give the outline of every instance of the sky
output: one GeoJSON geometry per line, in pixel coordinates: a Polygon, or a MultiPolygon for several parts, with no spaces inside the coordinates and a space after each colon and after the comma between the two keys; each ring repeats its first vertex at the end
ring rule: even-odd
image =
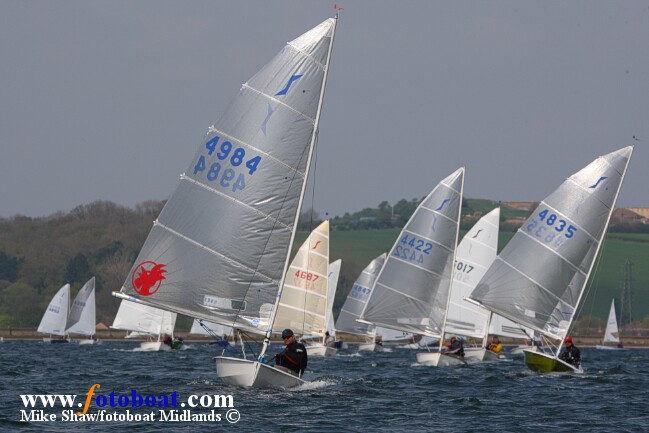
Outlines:
{"type": "MultiPolygon", "coordinates": [[[[331,216],[427,195],[439,181],[463,165],[466,169],[464,196],[506,201],[541,201],[567,177],[601,155],[631,144],[636,146],[617,206],[649,208],[649,3],[645,1],[418,1],[350,0],[337,3],[343,8],[337,28],[319,131],[317,159],[304,207],[331,216]]],[[[0,217],[45,216],[103,199],[131,208],[142,201],[167,199],[190,162],[208,127],[216,122],[242,85],[290,41],[334,14],[333,1],[172,1],[0,0],[0,217]]]]}

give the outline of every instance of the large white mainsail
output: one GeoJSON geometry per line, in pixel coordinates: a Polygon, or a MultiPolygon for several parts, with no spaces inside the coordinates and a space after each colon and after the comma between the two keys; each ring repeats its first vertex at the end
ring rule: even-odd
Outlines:
{"type": "Polygon", "coordinates": [[[67,333],[72,334],[79,334],[89,336],[95,335],[96,331],[96,318],[95,295],[95,277],[92,277],[89,281],[84,284],[77,294],[72,304],[70,312],[67,321],[67,333]]]}
{"type": "MultiPolygon", "coordinates": [[[[267,335],[258,360],[263,360],[272,330],[279,294],[288,266],[290,248],[293,241],[315,143],[337,19],[332,17],[291,42],[240,89],[239,93],[215,126],[211,127],[175,191],[167,201],[118,296],[134,300],[194,317],[267,335]]],[[[247,386],[288,386],[300,384],[290,377],[285,382],[269,383],[256,380],[262,368],[259,363],[247,365],[245,373],[230,380],[222,376],[227,368],[220,362],[216,373],[229,383],[247,386]]]]}
{"type": "Polygon", "coordinates": [[[386,260],[386,254],[384,253],[371,261],[368,266],[364,269],[354,283],[342,307],[335,324],[336,330],[342,332],[369,337],[373,342],[376,332],[376,327],[371,324],[358,322],[357,320],[362,312],[369,297],[375,282],[386,260]]]}
{"type": "Polygon", "coordinates": [[[274,332],[282,332],[282,329],[288,328],[306,337],[323,337],[325,332],[327,300],[329,257],[329,222],[325,221],[314,229],[298,250],[287,272],[273,326],[274,332]]]}
{"type": "Polygon", "coordinates": [[[375,283],[360,319],[383,327],[413,333],[439,337],[442,333],[447,308],[454,256],[458,235],[464,175],[464,168],[460,168],[440,182],[422,202],[415,211],[397,239],[375,283]]]}
{"type": "Polygon", "coordinates": [[[50,302],[45,313],[44,314],[37,330],[40,333],[55,335],[64,336],[66,331],[66,325],[68,317],[69,305],[69,299],[70,285],[67,284],[60,288],[50,302]]]}
{"type": "Polygon", "coordinates": [[[574,317],[603,238],[634,147],[629,146],[600,157],[565,181],[539,205],[498,256],[470,297],[490,310],[552,339],[560,341],[552,359],[531,361],[532,353],[526,351],[526,361],[529,367],[536,370],[549,371],[558,368],[571,369],[571,366],[559,364],[557,357],[574,317]]]}

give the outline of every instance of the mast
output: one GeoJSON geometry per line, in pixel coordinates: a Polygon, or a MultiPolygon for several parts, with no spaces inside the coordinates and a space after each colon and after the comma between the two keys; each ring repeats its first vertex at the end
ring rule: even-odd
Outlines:
{"type": "MultiPolygon", "coordinates": [[[[566,327],[566,335],[569,331],[576,316],[576,309],[579,305],[584,294],[586,285],[587,285],[595,262],[607,231],[621,188],[624,181],[628,166],[632,156],[635,145],[631,145],[631,151],[627,159],[616,193],[605,223],[603,231],[596,248],[587,273],[581,288],[579,296],[575,305],[575,312],[571,316],[566,327]]],[[[555,354],[555,358],[558,358],[565,339],[565,334],[560,341],[555,354]]]]}
{"type": "Polygon", "coordinates": [[[307,183],[308,176],[310,169],[313,153],[317,138],[320,117],[328,75],[338,16],[336,12],[331,32],[331,40],[328,49],[327,62],[325,67],[322,85],[312,134],[305,172],[304,181],[301,187],[301,191],[296,213],[296,217],[294,221],[290,239],[289,246],[279,284],[279,288],[271,314],[269,318],[269,324],[258,359],[259,362],[263,362],[265,353],[268,347],[272,333],[272,328],[280,301],[282,290],[290,260],[291,250],[294,240],[307,183]]]}
{"type": "MultiPolygon", "coordinates": [[[[443,321],[441,331],[441,337],[439,341],[439,346],[438,351],[441,352],[442,347],[444,339],[445,328],[448,315],[448,308],[452,293],[451,289],[453,284],[453,276],[456,270],[454,265],[453,267],[453,271],[449,280],[449,288],[447,297],[446,302],[446,307],[443,321]]],[[[459,229],[461,218],[461,214],[463,194],[464,174],[462,177],[460,190],[459,203],[458,222],[456,225],[456,232],[454,245],[455,247],[453,251],[451,263],[455,264],[455,259],[456,255],[459,236],[459,229]]],[[[465,167],[462,167],[462,172],[465,173],[465,167]]]]}

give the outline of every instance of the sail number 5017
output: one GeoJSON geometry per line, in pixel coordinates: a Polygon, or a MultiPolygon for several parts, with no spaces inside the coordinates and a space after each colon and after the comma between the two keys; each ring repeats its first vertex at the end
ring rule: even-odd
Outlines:
{"type": "Polygon", "coordinates": [[[205,155],[200,155],[197,162],[194,167],[193,175],[205,172],[207,180],[211,182],[217,182],[217,186],[225,188],[229,188],[234,192],[245,189],[246,175],[234,168],[240,167],[245,162],[245,168],[247,168],[248,175],[253,175],[261,161],[261,156],[256,156],[246,160],[246,150],[242,147],[234,148],[233,144],[228,141],[224,141],[219,144],[220,136],[215,136],[205,143],[208,156],[212,156],[215,152],[217,161],[207,166],[205,155]],[[223,169],[222,163],[218,161],[223,161],[223,165],[233,167],[223,169]]]}

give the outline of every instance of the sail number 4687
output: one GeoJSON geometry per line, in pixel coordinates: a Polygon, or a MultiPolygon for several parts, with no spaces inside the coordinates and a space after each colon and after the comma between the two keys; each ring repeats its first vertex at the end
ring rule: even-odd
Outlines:
{"type": "Polygon", "coordinates": [[[233,144],[228,141],[224,141],[219,144],[220,136],[215,136],[206,142],[205,146],[209,157],[216,152],[217,161],[212,163],[208,168],[205,155],[201,155],[195,165],[193,173],[195,175],[204,171],[208,181],[215,182],[220,186],[224,188],[231,188],[232,192],[245,189],[245,174],[234,170],[244,163],[249,175],[253,175],[262,159],[259,155],[246,160],[246,150],[242,147],[234,148],[233,144]],[[234,168],[226,168],[222,170],[222,164],[218,161],[223,161],[224,166],[229,165],[234,168]]]}

